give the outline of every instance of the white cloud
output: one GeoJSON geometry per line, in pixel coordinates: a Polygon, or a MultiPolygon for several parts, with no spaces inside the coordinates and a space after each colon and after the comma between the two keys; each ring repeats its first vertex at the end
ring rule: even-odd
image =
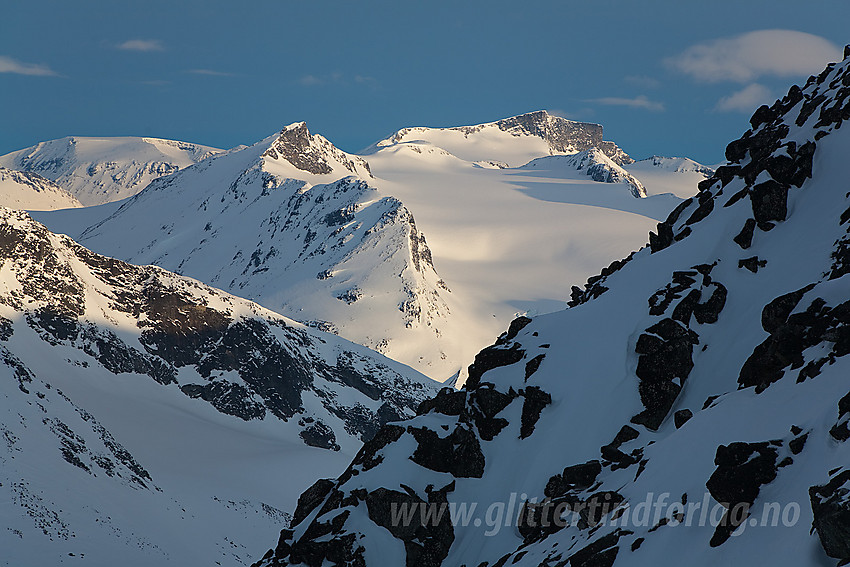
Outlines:
{"type": "Polygon", "coordinates": [[[296,80],[297,84],[306,87],[311,87],[327,85],[349,86],[353,84],[360,85],[368,85],[374,87],[378,86],[375,78],[370,76],[358,74],[351,76],[338,72],[317,75],[313,74],[305,75],[296,80]]]}
{"type": "Polygon", "coordinates": [[[721,112],[734,112],[751,113],[757,108],[763,104],[772,102],[775,98],[769,88],[757,83],[753,83],[738,91],[726,97],[721,98],[715,106],[715,110],[721,112]]]}
{"type": "Polygon", "coordinates": [[[223,72],[214,70],[206,69],[191,69],[186,71],[187,73],[192,74],[210,76],[229,77],[234,75],[231,73],[223,72]]]}
{"type": "Polygon", "coordinates": [[[665,110],[664,104],[660,102],[650,100],[644,94],[633,98],[610,97],[606,97],[591,99],[585,101],[604,105],[623,106],[642,109],[659,112],[665,110]]]}
{"type": "Polygon", "coordinates": [[[305,75],[298,80],[298,83],[303,86],[315,86],[324,84],[325,82],[324,80],[314,75],[305,75]]]}
{"type": "Polygon", "coordinates": [[[750,82],[762,76],[805,76],[821,71],[828,62],[842,60],[842,52],[838,47],[822,37],[792,30],[771,29],[755,31],[732,37],[719,39],[691,46],[679,55],[666,59],[665,64],[671,68],[691,76],[698,81],[707,82],[732,81],[742,83],[750,82]]]}
{"type": "Polygon", "coordinates": [[[21,62],[11,57],[5,56],[0,56],[0,73],[9,73],[33,76],[58,76],[57,73],[45,65],[26,63],[21,62]]]}
{"type": "Polygon", "coordinates": [[[162,42],[158,40],[154,40],[132,39],[134,40],[129,40],[117,45],[118,49],[133,51],[147,52],[158,51],[164,51],[165,48],[162,42]]]}

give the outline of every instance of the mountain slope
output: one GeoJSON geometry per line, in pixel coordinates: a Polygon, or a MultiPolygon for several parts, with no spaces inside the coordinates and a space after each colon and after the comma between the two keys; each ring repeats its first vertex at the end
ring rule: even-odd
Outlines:
{"type": "Polygon", "coordinates": [[[420,374],[343,339],[308,328],[248,302],[155,267],[139,267],[94,254],[64,236],[56,236],[21,212],[0,209],[0,374],[3,378],[0,410],[0,497],[3,501],[0,565],[55,564],[76,556],[93,565],[109,564],[120,556],[123,565],[245,563],[260,533],[272,534],[287,524],[296,495],[319,475],[339,472],[362,440],[370,438],[381,424],[405,416],[434,391],[433,383],[420,374]]]}
{"type": "MultiPolygon", "coordinates": [[[[154,264],[192,276],[258,302],[279,313],[342,336],[393,357],[443,380],[457,371],[459,331],[452,329],[449,290],[433,268],[428,247],[410,212],[396,199],[376,192],[367,163],[361,158],[343,153],[319,135],[311,134],[304,123],[296,123],[248,148],[222,154],[157,181],[97,224],[72,234],[96,251],[139,264],[154,264]]],[[[85,211],[77,218],[90,219],[85,211]]],[[[49,216],[38,217],[50,223],[49,216]]]]}
{"type": "Polygon", "coordinates": [[[222,151],[217,149],[192,143],[153,138],[129,137],[95,138],[89,137],[68,137],[39,143],[35,146],[0,156],[0,165],[12,169],[38,174],[56,183],[85,205],[97,205],[127,198],[139,192],[154,179],[168,175],[222,151]]]}
{"type": "Polygon", "coordinates": [[[337,480],[317,484],[301,498],[295,523],[257,565],[398,565],[639,566],[660,565],[827,565],[850,560],[849,443],[850,396],[846,376],[850,368],[848,199],[844,162],[850,147],[850,132],[840,126],[850,118],[850,47],[846,57],[769,107],[763,105],[751,119],[752,128],[726,148],[727,162],[650,235],[650,245],[573,290],[572,308],[533,319],[519,317],[494,345],[477,354],[463,391],[446,390],[420,407],[417,418],[383,428],[337,480]]]}
{"type": "Polygon", "coordinates": [[[76,198],[53,182],[35,173],[15,171],[4,167],[0,167],[0,206],[16,209],[35,210],[49,210],[80,207],[84,206],[76,198]]]}

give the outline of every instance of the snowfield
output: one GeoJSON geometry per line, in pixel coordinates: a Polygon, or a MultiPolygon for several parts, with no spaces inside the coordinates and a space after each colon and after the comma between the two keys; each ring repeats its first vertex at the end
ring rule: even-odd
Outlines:
{"type": "Polygon", "coordinates": [[[233,149],[155,182],[137,196],[120,204],[38,215],[38,219],[95,250],[134,263],[159,265],[256,301],[274,311],[365,345],[441,381],[454,377],[463,382],[469,360],[518,313],[543,313],[564,308],[573,286],[644,244],[648,230],[682,200],[664,192],[673,186],[682,195],[695,192],[695,176],[705,179],[707,168],[650,167],[654,177],[647,185],[622,168],[633,160],[611,142],[603,142],[601,126],[573,122],[538,112],[484,125],[454,129],[407,129],[358,156],[344,153],[299,122],[250,147],[233,149]]]}

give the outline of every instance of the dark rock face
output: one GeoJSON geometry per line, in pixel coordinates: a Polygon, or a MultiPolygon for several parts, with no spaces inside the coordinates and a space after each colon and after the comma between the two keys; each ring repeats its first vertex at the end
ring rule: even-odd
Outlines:
{"type": "Polygon", "coordinates": [[[332,429],[321,421],[308,417],[299,421],[299,425],[305,427],[298,433],[305,443],[310,446],[337,451],[341,448],[336,442],[336,437],[332,429]]]}
{"type": "Polygon", "coordinates": [[[850,560],[850,471],[845,470],[835,475],[827,484],[808,488],[813,515],[813,528],[817,531],[822,547],[828,556],[842,560],[842,565],[850,560]]]}
{"type": "Polygon", "coordinates": [[[569,491],[580,491],[591,487],[602,470],[601,462],[595,460],[584,463],[566,467],[561,474],[551,477],[548,482],[544,492],[547,497],[554,498],[566,495],[569,491]]]}
{"type": "Polygon", "coordinates": [[[540,417],[541,411],[552,402],[551,396],[537,387],[531,386],[526,388],[523,393],[524,400],[521,417],[521,421],[520,438],[524,439],[530,436],[534,431],[535,426],[540,417]]]}
{"type": "Polygon", "coordinates": [[[835,440],[843,442],[850,438],[850,392],[838,402],[838,421],[830,428],[830,434],[835,440]]]}
{"type": "Polygon", "coordinates": [[[757,273],[759,269],[767,265],[767,261],[761,259],[757,256],[747,258],[739,260],[738,265],[739,268],[744,268],[748,270],[753,273],[757,273]]]}
{"type": "Polygon", "coordinates": [[[762,314],[762,325],[771,335],[755,348],[752,354],[742,366],[738,381],[740,388],[755,386],[757,392],[761,392],[784,375],[786,368],[801,369],[796,380],[801,381],[818,375],[824,364],[850,353],[850,300],[830,308],[822,298],[814,298],[804,311],[792,313],[802,298],[813,287],[808,287],[776,298],[765,307],[762,314]],[[808,348],[821,343],[831,344],[831,349],[824,357],[806,362],[802,353],[808,348]]]}
{"type": "Polygon", "coordinates": [[[292,525],[297,526],[314,510],[323,502],[335,484],[333,480],[327,479],[319,479],[299,497],[296,509],[293,515],[292,525]]]}
{"type": "Polygon", "coordinates": [[[756,227],[756,223],[755,219],[747,219],[739,234],[732,239],[743,249],[747,249],[751,246],[755,227],[756,227]]]}
{"type": "Polygon", "coordinates": [[[513,364],[520,361],[523,357],[525,353],[518,344],[513,344],[509,349],[502,345],[497,344],[486,348],[477,354],[472,365],[469,366],[467,383],[471,389],[477,386],[483,374],[492,369],[513,364]]]}
{"type": "Polygon", "coordinates": [[[718,446],[715,461],[717,468],[708,480],[706,486],[713,498],[727,508],[722,522],[717,526],[710,543],[713,548],[727,541],[731,534],[749,515],[749,508],[755,501],[762,485],[772,482],[776,477],[778,452],[776,448],[767,442],[757,443],[746,443],[739,442],[718,446]],[[739,511],[733,514],[737,506],[739,511]]]}
{"type": "Polygon", "coordinates": [[[592,543],[578,551],[570,557],[569,562],[571,567],[610,567],[614,564],[620,548],[616,545],[620,537],[631,532],[619,529],[598,539],[592,543]]]}
{"type": "Polygon", "coordinates": [[[774,180],[770,180],[754,186],[751,192],[751,199],[754,218],[757,223],[772,221],[780,221],[785,220],[787,213],[787,200],[789,187],[774,180]]]}
{"type": "Polygon", "coordinates": [[[282,130],[275,141],[263,155],[272,159],[283,158],[299,169],[314,174],[328,174],[334,171],[327,158],[331,157],[342,164],[353,173],[357,172],[356,165],[362,166],[368,173],[369,169],[368,164],[360,158],[351,159],[324,139],[311,135],[305,124],[301,123],[282,130]]]}
{"type": "Polygon", "coordinates": [[[680,428],[688,421],[693,417],[693,412],[689,409],[683,409],[675,412],[674,417],[674,424],[677,429],[680,428]]]}
{"type": "Polygon", "coordinates": [[[410,458],[416,463],[431,470],[441,472],[447,472],[458,478],[479,478],[483,475],[484,467],[484,457],[477,438],[469,428],[459,425],[452,433],[442,438],[435,432],[426,428],[417,429],[412,427],[408,430],[417,441],[418,447],[410,458]]]}
{"type": "Polygon", "coordinates": [[[602,284],[609,275],[618,271],[632,259],[634,252],[632,252],[627,258],[620,260],[613,261],[610,265],[602,270],[599,275],[589,277],[583,289],[576,286],[572,286],[571,291],[571,300],[567,302],[569,307],[574,307],[592,300],[598,297],[609,289],[602,284]]]}
{"type": "Polygon", "coordinates": [[[445,415],[459,416],[465,410],[467,391],[460,391],[447,387],[440,390],[435,397],[422,402],[417,409],[417,415],[423,415],[433,411],[445,415]]]}
{"type": "MultiPolygon", "coordinates": [[[[539,137],[547,141],[553,153],[562,153],[566,151],[582,151],[595,146],[601,150],[618,165],[627,165],[634,161],[612,142],[602,141],[603,129],[601,125],[589,123],[576,122],[550,115],[544,111],[537,111],[497,121],[496,125],[502,130],[515,135],[531,135],[539,137]]],[[[466,127],[471,130],[477,127],[466,127]]]]}
{"type": "MultiPolygon", "coordinates": [[[[404,542],[406,554],[406,567],[439,567],[447,555],[450,547],[454,540],[454,531],[449,514],[443,513],[438,519],[432,517],[430,521],[424,521],[420,513],[412,515],[409,522],[394,521],[394,512],[403,508],[412,509],[426,505],[425,501],[413,494],[380,488],[367,495],[365,499],[369,516],[376,524],[385,528],[396,538],[404,542]]],[[[438,510],[442,508],[444,512],[447,504],[446,492],[453,490],[453,484],[439,491],[429,491],[427,504],[438,510]]]]}
{"type": "Polygon", "coordinates": [[[647,333],[640,335],[635,350],[639,355],[636,375],[640,379],[639,390],[641,400],[646,410],[632,418],[632,422],[643,425],[651,429],[657,429],[671,408],[693,366],[693,346],[699,342],[696,334],[688,330],[672,319],[668,318],[647,329],[647,333]]]}

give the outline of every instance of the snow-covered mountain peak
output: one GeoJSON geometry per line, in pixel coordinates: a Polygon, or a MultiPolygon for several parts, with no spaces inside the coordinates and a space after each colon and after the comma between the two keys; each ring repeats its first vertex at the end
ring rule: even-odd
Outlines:
{"type": "Polygon", "coordinates": [[[633,164],[645,164],[661,169],[678,173],[683,173],[694,172],[702,174],[706,177],[713,175],[715,170],[710,167],[701,164],[691,159],[682,157],[669,157],[654,155],[644,160],[638,160],[633,164]]]}
{"type": "Polygon", "coordinates": [[[226,152],[150,184],[148,188],[92,224],[91,216],[80,215],[86,225],[62,229],[97,251],[138,264],[152,264],[192,276],[236,294],[253,299],[276,312],[321,329],[331,331],[409,364],[436,378],[446,379],[460,368],[460,348],[452,338],[453,323],[446,300],[451,291],[434,269],[429,248],[410,211],[396,198],[377,191],[364,160],[340,151],[324,138],[310,133],[304,123],[296,123],[248,148],[226,152]]]}
{"type": "Polygon", "coordinates": [[[484,124],[446,128],[412,127],[404,128],[367,149],[363,153],[373,153],[383,148],[397,144],[413,142],[433,144],[464,160],[472,162],[503,162],[513,167],[517,167],[537,157],[560,154],[573,154],[591,147],[599,148],[616,163],[621,165],[631,163],[632,159],[615,144],[602,139],[603,132],[602,125],[572,121],[540,110],[484,124]]]}
{"type": "Polygon", "coordinates": [[[318,134],[311,134],[307,127],[306,122],[296,122],[285,127],[277,134],[268,138],[260,143],[260,147],[266,147],[261,156],[272,161],[283,160],[291,164],[300,171],[316,175],[326,175],[336,173],[342,175],[357,175],[364,178],[372,178],[369,165],[363,158],[345,153],[334,146],[330,141],[318,134]]]}
{"type": "Polygon", "coordinates": [[[32,147],[0,156],[0,165],[12,169],[36,173],[58,184],[87,206],[101,204],[130,197],[143,189],[153,180],[199,162],[222,151],[215,148],[191,143],[154,138],[134,137],[84,137],[72,136],[39,143],[32,147]]]}
{"type": "Polygon", "coordinates": [[[517,169],[526,170],[573,170],[584,173],[594,181],[608,183],[620,183],[626,185],[633,196],[637,198],[642,198],[647,196],[646,190],[641,182],[622,167],[616,163],[601,150],[595,146],[574,154],[565,156],[550,156],[536,159],[517,169]]]}

